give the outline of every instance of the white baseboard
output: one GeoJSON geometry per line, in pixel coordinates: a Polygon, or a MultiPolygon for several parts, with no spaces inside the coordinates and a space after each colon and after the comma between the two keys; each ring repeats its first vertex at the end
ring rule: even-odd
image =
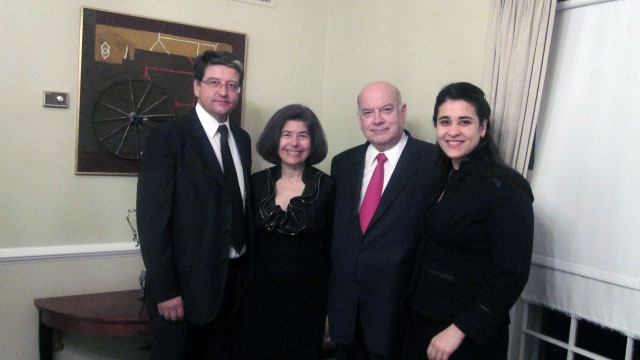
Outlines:
{"type": "Polygon", "coordinates": [[[15,263],[25,263],[49,261],[73,260],[80,259],[103,258],[129,256],[140,256],[140,249],[132,242],[123,242],[121,243],[105,243],[99,244],[77,245],[50,246],[32,247],[4,248],[0,250],[0,264],[15,263]]]}

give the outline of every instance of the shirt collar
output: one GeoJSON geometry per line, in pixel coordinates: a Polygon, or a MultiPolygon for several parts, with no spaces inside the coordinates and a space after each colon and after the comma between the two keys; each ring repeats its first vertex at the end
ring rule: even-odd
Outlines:
{"type": "Polygon", "coordinates": [[[210,138],[214,136],[217,131],[219,126],[225,125],[229,128],[229,116],[224,123],[220,123],[203,108],[199,102],[196,105],[195,109],[199,119],[206,133],[210,138]]]}
{"type": "MultiPolygon", "coordinates": [[[[407,132],[403,132],[400,140],[392,147],[383,152],[387,158],[387,162],[389,162],[394,169],[399,159],[401,154],[408,140],[407,132]]],[[[368,166],[372,166],[377,156],[380,152],[370,143],[366,152],[365,158],[365,162],[368,166]]]]}

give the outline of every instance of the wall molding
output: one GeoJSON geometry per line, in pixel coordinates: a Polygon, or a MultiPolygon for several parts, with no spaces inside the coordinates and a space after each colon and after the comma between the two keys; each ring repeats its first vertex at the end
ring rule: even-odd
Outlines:
{"type": "Polygon", "coordinates": [[[130,256],[140,256],[140,249],[132,242],[123,242],[121,243],[105,243],[99,244],[77,245],[51,246],[34,247],[0,248],[0,264],[23,263],[32,263],[50,261],[59,261],[85,259],[104,258],[130,256]]]}
{"type": "Polygon", "coordinates": [[[583,265],[576,264],[552,258],[533,254],[532,259],[532,265],[548,268],[580,276],[618,286],[640,291],[640,278],[604,271],[599,269],[583,265]]]}

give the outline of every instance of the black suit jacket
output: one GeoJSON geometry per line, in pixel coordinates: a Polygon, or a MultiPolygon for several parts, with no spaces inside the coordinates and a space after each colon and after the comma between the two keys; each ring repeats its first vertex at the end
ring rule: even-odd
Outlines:
{"type": "Polygon", "coordinates": [[[329,289],[329,312],[331,336],[337,344],[347,345],[353,341],[358,306],[366,343],[373,352],[387,355],[399,353],[406,315],[404,299],[408,290],[419,236],[419,224],[426,209],[434,197],[432,188],[435,181],[435,146],[409,136],[407,143],[383,194],[378,207],[365,234],[362,234],[359,223],[359,204],[367,143],[348,150],[333,158],[331,172],[336,181],[336,201],[331,253],[332,267],[329,289]]]}
{"type": "MultiPolygon", "coordinates": [[[[140,165],[137,196],[137,217],[142,256],[147,270],[146,289],[149,304],[154,304],[182,295],[186,320],[198,323],[205,323],[214,319],[221,305],[226,282],[230,246],[232,198],[226,188],[223,172],[194,109],[189,114],[160,126],[148,136],[140,165]]],[[[246,195],[249,200],[249,176],[251,169],[251,147],[249,134],[232,124],[231,129],[241,157],[246,195]]],[[[251,213],[248,202],[245,202],[245,213],[249,218],[251,213]]]]}

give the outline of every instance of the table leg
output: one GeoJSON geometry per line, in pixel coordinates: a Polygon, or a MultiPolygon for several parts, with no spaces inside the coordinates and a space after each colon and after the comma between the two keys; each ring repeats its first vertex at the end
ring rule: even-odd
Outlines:
{"type": "MultiPolygon", "coordinates": [[[[40,360],[53,360],[53,329],[45,324],[40,319],[39,324],[39,344],[40,360]]],[[[41,311],[39,314],[40,318],[42,317],[41,311]]]]}

